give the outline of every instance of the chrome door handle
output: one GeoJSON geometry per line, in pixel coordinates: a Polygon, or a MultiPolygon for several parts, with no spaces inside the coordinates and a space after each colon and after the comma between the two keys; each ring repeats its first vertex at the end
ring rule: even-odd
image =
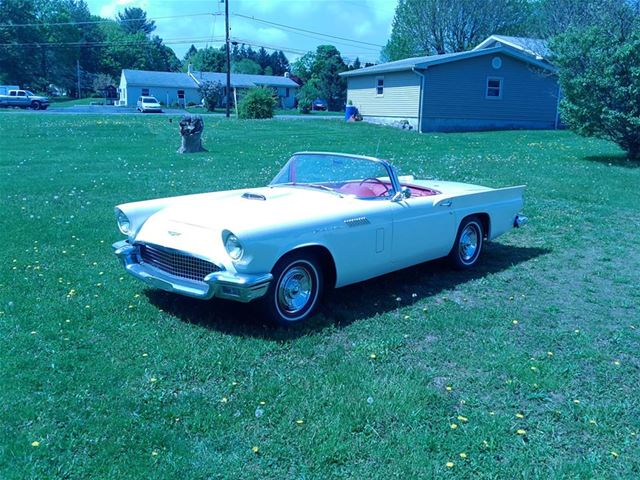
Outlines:
{"type": "Polygon", "coordinates": [[[440,206],[445,207],[450,207],[452,205],[452,201],[448,201],[440,203],[440,206]]]}

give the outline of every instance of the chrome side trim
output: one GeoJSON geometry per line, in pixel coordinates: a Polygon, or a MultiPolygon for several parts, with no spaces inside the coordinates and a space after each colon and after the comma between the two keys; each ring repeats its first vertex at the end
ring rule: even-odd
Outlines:
{"type": "Polygon", "coordinates": [[[370,222],[367,217],[357,217],[355,218],[345,219],[344,222],[347,226],[352,227],[362,226],[365,225],[370,224],[370,222]]]}

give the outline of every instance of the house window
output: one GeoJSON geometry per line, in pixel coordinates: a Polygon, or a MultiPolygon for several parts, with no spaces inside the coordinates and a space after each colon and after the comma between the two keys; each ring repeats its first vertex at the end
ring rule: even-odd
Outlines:
{"type": "Polygon", "coordinates": [[[488,77],[486,85],[486,99],[502,99],[503,82],[503,78],[493,77],[488,77]]]}
{"type": "Polygon", "coordinates": [[[183,90],[179,90],[178,89],[177,94],[178,99],[184,99],[185,97],[185,91],[183,90]]]}
{"type": "Polygon", "coordinates": [[[384,91],[384,77],[377,77],[376,80],[376,92],[377,96],[382,96],[384,91]]]}
{"type": "Polygon", "coordinates": [[[149,89],[147,88],[142,88],[141,95],[144,96],[149,96],[149,89]]]}

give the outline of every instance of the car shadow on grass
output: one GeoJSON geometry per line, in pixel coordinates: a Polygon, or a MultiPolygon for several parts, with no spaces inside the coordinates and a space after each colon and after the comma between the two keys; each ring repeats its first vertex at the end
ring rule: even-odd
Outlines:
{"type": "Polygon", "coordinates": [[[198,325],[227,334],[256,337],[279,341],[292,339],[321,330],[331,325],[341,329],[356,321],[393,311],[400,307],[409,306],[421,300],[455,288],[468,282],[495,274],[551,252],[551,250],[543,248],[509,246],[497,243],[488,243],[476,268],[465,271],[454,271],[444,259],[428,262],[330,292],[324,299],[317,315],[302,325],[291,328],[278,328],[263,321],[258,307],[255,303],[247,304],[217,299],[203,301],[149,288],[145,293],[151,303],[163,311],[185,322],[198,325]]]}

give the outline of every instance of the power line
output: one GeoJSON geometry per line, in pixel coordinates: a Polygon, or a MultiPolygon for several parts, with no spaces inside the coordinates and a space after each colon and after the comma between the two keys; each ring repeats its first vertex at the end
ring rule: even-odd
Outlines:
{"type": "MultiPolygon", "coordinates": [[[[103,20],[74,22],[54,22],[50,23],[46,22],[21,24],[0,24],[0,28],[29,27],[55,26],[76,25],[83,25],[96,24],[111,23],[115,22],[115,19],[110,19],[108,20],[103,20]]],[[[153,21],[167,19],[204,16],[215,16],[220,15],[217,13],[198,13],[194,14],[189,14],[169,16],[162,16],[145,19],[148,21],[153,21]]],[[[125,19],[121,20],[116,20],[119,22],[134,22],[142,20],[140,19],[125,19]]]]}
{"type": "Polygon", "coordinates": [[[234,16],[244,18],[258,22],[270,25],[287,28],[293,30],[312,34],[319,35],[324,37],[336,39],[343,40],[350,42],[382,48],[385,46],[376,44],[338,36],[331,35],[299,28],[287,25],[269,21],[246,15],[235,13],[234,16]]]}
{"type": "MultiPolygon", "coordinates": [[[[106,41],[84,42],[80,41],[74,42],[43,42],[21,43],[4,43],[0,44],[0,47],[15,47],[19,46],[26,47],[50,47],[67,46],[90,47],[103,47],[111,45],[143,45],[148,43],[144,40],[140,40],[138,41],[126,41],[120,42],[106,41]]],[[[164,45],[172,44],[197,43],[203,43],[209,41],[223,41],[222,37],[217,38],[208,36],[204,37],[180,38],[162,40],[164,45]]]]}

